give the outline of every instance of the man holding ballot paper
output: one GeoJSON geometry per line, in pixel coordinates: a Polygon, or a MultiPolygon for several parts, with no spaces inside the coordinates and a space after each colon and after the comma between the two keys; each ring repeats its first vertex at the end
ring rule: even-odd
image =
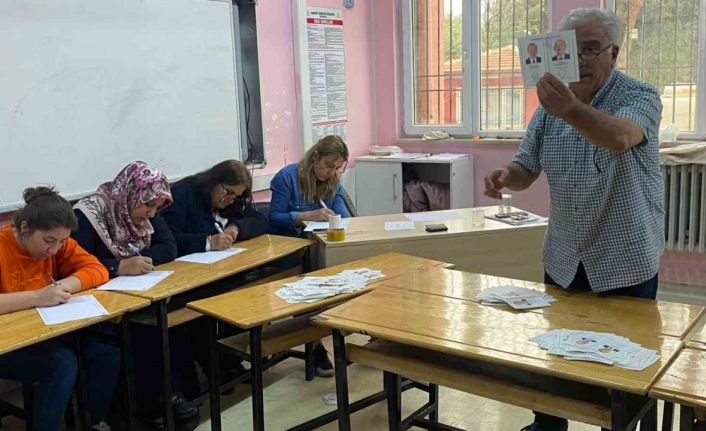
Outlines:
{"type": "MultiPolygon", "coordinates": [[[[662,110],[659,94],[654,88],[615,70],[624,28],[614,13],[598,9],[574,9],[561,20],[559,33],[532,39],[540,48],[539,55],[546,57],[559,37],[567,43],[568,60],[544,62],[547,64],[564,64],[566,76],[559,76],[550,69],[535,81],[540,102],[517,153],[510,164],[493,170],[485,177],[487,196],[498,198],[503,188],[519,191],[528,188],[544,170],[548,180],[551,196],[551,211],[544,246],[545,282],[568,288],[654,299],[657,292],[657,275],[664,242],[663,182],[660,171],[657,136],[662,110]],[[579,77],[571,77],[571,65],[577,63],[579,77]],[[575,32],[575,44],[565,36],[575,32]]],[[[535,422],[525,427],[523,431],[568,430],[567,420],[535,412],[535,422]]],[[[526,86],[533,85],[524,73],[526,86]]],[[[540,66],[523,64],[523,68],[540,66]]]]}

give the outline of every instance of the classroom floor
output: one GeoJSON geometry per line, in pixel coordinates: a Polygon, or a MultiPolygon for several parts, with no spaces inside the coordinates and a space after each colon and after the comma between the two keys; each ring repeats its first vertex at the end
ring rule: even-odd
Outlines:
{"type": "MultiPolygon", "coordinates": [[[[281,431],[320,415],[335,408],[324,403],[323,396],[336,392],[334,378],[316,378],[311,382],[304,382],[303,361],[289,358],[266,372],[264,397],[266,422],[266,430],[281,431]]],[[[464,429],[490,431],[517,431],[532,421],[532,414],[527,410],[478,397],[447,388],[440,388],[440,418],[444,423],[464,429]]],[[[248,385],[238,385],[233,393],[222,397],[222,424],[224,430],[251,430],[251,408],[248,385]]],[[[382,372],[353,363],[349,368],[349,384],[352,401],[382,389],[382,372]]],[[[379,431],[387,429],[386,403],[382,402],[352,415],[352,430],[379,431]]],[[[706,305],[706,288],[700,287],[660,284],[660,299],[706,305]]],[[[414,389],[403,394],[403,414],[408,414],[424,403],[426,394],[414,389]]],[[[209,408],[207,401],[200,409],[201,421],[197,431],[210,431],[209,408]]],[[[12,418],[6,418],[1,426],[4,431],[24,430],[22,421],[12,418]]],[[[570,431],[598,430],[600,428],[572,422],[569,427],[570,431]]],[[[348,338],[351,342],[366,343],[368,337],[354,335],[348,338]]],[[[320,429],[324,431],[337,430],[336,422],[320,429]]],[[[330,338],[323,341],[331,353],[330,338]]],[[[675,410],[675,423],[678,423],[678,409],[675,410]]],[[[660,402],[660,424],[662,407],[660,402]]]]}

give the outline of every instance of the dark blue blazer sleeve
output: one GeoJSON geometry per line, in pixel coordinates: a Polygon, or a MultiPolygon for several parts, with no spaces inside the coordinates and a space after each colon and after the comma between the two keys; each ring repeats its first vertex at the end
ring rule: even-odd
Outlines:
{"type": "Polygon", "coordinates": [[[192,187],[179,187],[178,185],[172,188],[172,193],[173,203],[161,211],[160,213],[164,220],[171,230],[176,240],[178,256],[205,251],[206,243],[209,234],[201,232],[189,232],[188,225],[190,212],[194,210],[194,197],[192,187]]]}

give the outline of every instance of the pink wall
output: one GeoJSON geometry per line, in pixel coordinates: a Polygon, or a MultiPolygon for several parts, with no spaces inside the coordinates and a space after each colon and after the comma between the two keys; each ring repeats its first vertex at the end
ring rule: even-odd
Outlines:
{"type": "MultiPolygon", "coordinates": [[[[264,137],[267,162],[267,168],[255,174],[260,175],[276,172],[287,164],[298,161],[303,153],[303,146],[300,138],[298,106],[297,102],[298,78],[294,60],[295,47],[293,21],[295,1],[266,0],[259,3],[256,9],[258,25],[259,60],[264,137]]],[[[352,9],[344,9],[340,0],[309,0],[307,6],[343,9],[348,122],[348,144],[352,157],[365,154],[369,146],[373,144],[374,122],[373,83],[373,60],[370,55],[373,45],[371,25],[371,2],[359,0],[352,9]]],[[[256,200],[269,200],[269,191],[255,193],[256,200]]]]}

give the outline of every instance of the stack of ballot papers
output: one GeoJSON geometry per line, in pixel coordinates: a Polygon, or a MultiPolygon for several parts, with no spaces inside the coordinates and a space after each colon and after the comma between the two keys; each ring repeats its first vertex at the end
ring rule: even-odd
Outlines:
{"type": "Polygon", "coordinates": [[[485,289],[476,297],[482,305],[490,305],[505,304],[509,305],[515,309],[527,309],[545,307],[550,305],[557,299],[543,292],[522,287],[509,286],[498,286],[485,289]]]}
{"type": "Polygon", "coordinates": [[[609,365],[616,365],[622,368],[639,371],[643,370],[658,360],[659,356],[655,350],[646,349],[624,337],[609,333],[600,333],[588,331],[560,329],[551,331],[530,339],[551,354],[563,356],[566,360],[576,360],[597,362],[609,365]]]}
{"type": "Polygon", "coordinates": [[[333,276],[315,277],[305,277],[292,283],[288,283],[276,292],[277,296],[289,303],[314,302],[321,299],[341,294],[354,292],[363,289],[369,281],[384,277],[384,275],[381,271],[364,268],[352,270],[345,270],[333,276]]]}

